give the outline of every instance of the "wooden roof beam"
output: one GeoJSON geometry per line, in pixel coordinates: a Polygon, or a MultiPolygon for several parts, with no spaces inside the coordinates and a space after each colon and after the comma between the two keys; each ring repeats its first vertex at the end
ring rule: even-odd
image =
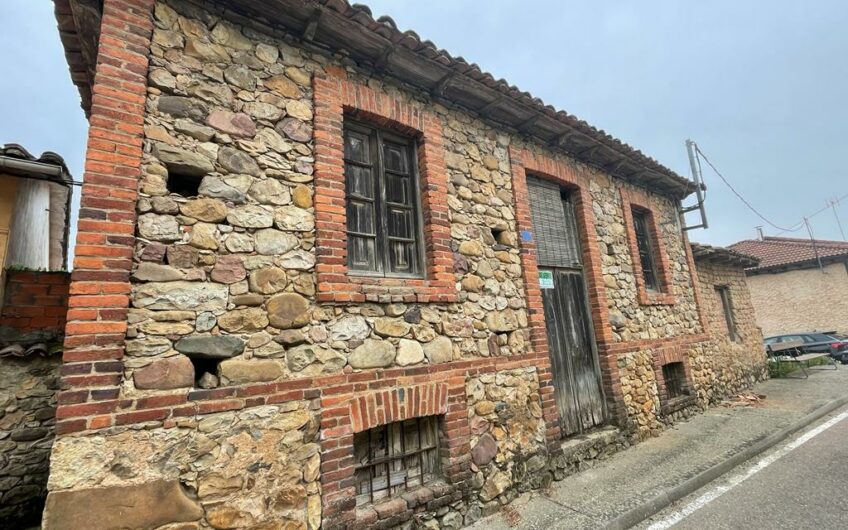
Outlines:
{"type": "Polygon", "coordinates": [[[317,32],[323,12],[323,8],[317,7],[312,10],[302,34],[303,41],[311,42],[314,38],[317,32]]]}

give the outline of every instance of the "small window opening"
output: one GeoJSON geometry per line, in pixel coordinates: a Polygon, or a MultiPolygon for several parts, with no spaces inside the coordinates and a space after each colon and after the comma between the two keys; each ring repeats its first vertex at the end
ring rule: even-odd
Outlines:
{"type": "Polygon", "coordinates": [[[213,359],[189,357],[194,367],[195,377],[195,388],[210,389],[220,387],[220,380],[217,375],[218,371],[218,366],[220,363],[220,359],[213,359]]]}
{"type": "Polygon", "coordinates": [[[659,278],[653,238],[650,229],[650,213],[639,209],[633,208],[632,213],[638,253],[644,281],[646,289],[649,291],[660,292],[659,278]]]}
{"type": "Polygon", "coordinates": [[[438,417],[430,416],[393,423],[358,433],[354,435],[355,469],[356,489],[357,493],[356,504],[358,506],[396,496],[413,488],[422,486],[435,479],[439,472],[438,435],[438,417]]]}
{"type": "Polygon", "coordinates": [[[494,240],[494,244],[504,246],[512,246],[508,236],[508,231],[504,229],[495,228],[491,228],[492,239],[494,240]]]}
{"type": "Polygon", "coordinates": [[[738,338],[735,321],[733,315],[733,311],[730,291],[728,286],[716,286],[715,289],[720,300],[725,320],[726,328],[730,340],[736,341],[738,338]]]}
{"type": "Polygon", "coordinates": [[[167,188],[169,192],[185,197],[196,197],[199,193],[199,188],[202,178],[203,177],[198,176],[182,174],[169,171],[167,182],[167,188]]]}
{"type": "Polygon", "coordinates": [[[687,384],[685,374],[685,370],[682,362],[673,362],[662,366],[663,380],[664,378],[668,398],[672,399],[678,397],[688,395],[687,384]]]}

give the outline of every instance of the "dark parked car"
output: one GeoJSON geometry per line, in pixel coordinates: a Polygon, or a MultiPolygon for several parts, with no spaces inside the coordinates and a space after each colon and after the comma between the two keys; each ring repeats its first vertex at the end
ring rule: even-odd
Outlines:
{"type": "Polygon", "coordinates": [[[767,347],[772,344],[794,341],[801,341],[803,344],[799,347],[803,353],[826,353],[843,364],[848,364],[848,338],[832,332],[812,332],[808,333],[798,333],[766,337],[763,344],[767,347]]]}

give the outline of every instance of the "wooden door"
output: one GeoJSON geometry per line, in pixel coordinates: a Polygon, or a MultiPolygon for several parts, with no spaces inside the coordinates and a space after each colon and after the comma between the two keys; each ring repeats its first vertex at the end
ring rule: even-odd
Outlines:
{"type": "Polygon", "coordinates": [[[583,270],[574,205],[569,194],[553,184],[535,179],[527,179],[540,275],[540,281],[557,404],[561,419],[561,428],[563,436],[579,433],[604,423],[605,409],[592,322],[583,270]]]}

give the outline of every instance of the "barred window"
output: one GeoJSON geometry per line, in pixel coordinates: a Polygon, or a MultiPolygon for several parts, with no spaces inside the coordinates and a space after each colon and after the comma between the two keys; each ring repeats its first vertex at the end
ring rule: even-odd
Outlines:
{"type": "Polygon", "coordinates": [[[668,398],[673,398],[683,396],[688,394],[684,367],[682,362],[674,362],[662,365],[663,380],[664,378],[668,398]]]}
{"type": "Polygon", "coordinates": [[[412,488],[424,485],[438,476],[439,470],[438,439],[438,417],[430,416],[393,423],[354,434],[355,472],[357,497],[355,502],[358,506],[397,495],[412,488]]]}
{"type": "Polygon", "coordinates": [[[414,142],[386,131],[345,119],[344,163],[345,167],[348,265],[350,271],[381,276],[422,277],[421,212],[414,142]]]}
{"type": "Polygon", "coordinates": [[[632,215],[637,246],[639,257],[641,264],[641,271],[644,281],[646,289],[650,291],[660,291],[654,245],[650,228],[650,213],[643,210],[632,208],[632,215]]]}

